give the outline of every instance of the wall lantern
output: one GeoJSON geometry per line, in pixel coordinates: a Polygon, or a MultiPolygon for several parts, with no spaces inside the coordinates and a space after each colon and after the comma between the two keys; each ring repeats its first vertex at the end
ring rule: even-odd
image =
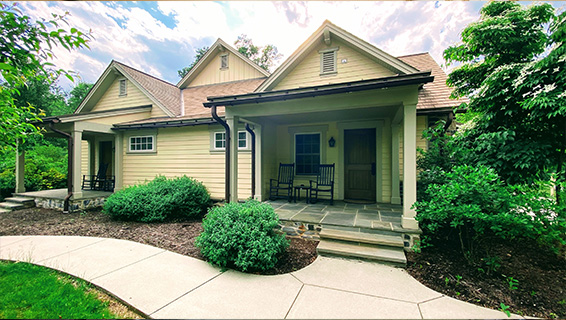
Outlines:
{"type": "Polygon", "coordinates": [[[329,147],[335,147],[336,141],[332,136],[328,142],[329,143],[329,147]]]}

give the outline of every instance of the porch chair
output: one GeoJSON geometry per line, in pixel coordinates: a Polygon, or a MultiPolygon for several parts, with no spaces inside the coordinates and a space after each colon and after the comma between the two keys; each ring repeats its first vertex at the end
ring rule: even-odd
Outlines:
{"type": "Polygon", "coordinates": [[[287,198],[290,203],[292,200],[292,196],[294,173],[294,163],[290,164],[284,164],[280,163],[279,166],[278,179],[270,179],[270,200],[274,200],[277,198],[287,198]],[[281,190],[286,191],[287,194],[282,196],[279,192],[281,190]]]}
{"type": "Polygon", "coordinates": [[[332,164],[321,164],[320,163],[316,181],[310,180],[310,195],[311,203],[316,203],[318,200],[318,196],[319,192],[330,192],[330,204],[333,205],[334,183],[335,163],[332,164]]]}
{"type": "Polygon", "coordinates": [[[108,169],[109,163],[101,163],[99,166],[98,173],[95,175],[83,175],[82,185],[81,188],[83,190],[87,189],[91,190],[110,191],[114,191],[114,186],[115,180],[114,176],[107,176],[106,174],[108,169]]]}

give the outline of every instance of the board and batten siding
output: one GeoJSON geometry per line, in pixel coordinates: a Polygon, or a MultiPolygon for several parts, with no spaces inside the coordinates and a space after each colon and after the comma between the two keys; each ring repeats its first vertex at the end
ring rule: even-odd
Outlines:
{"type": "MultiPolygon", "coordinates": [[[[128,152],[128,138],[133,135],[138,135],[134,132],[125,132],[124,137],[123,164],[123,176],[124,186],[142,183],[146,180],[151,180],[158,175],[169,177],[176,177],[186,175],[204,183],[213,199],[223,199],[225,192],[225,152],[210,152],[210,130],[218,129],[222,128],[203,126],[172,128],[164,128],[156,130],[156,148],[157,152],[144,154],[128,152]]],[[[240,151],[238,168],[239,182],[238,194],[240,199],[248,199],[251,195],[251,152],[240,151]]]]}
{"type": "Polygon", "coordinates": [[[279,90],[336,83],[364,80],[395,75],[392,71],[349,46],[344,42],[336,39],[328,46],[322,43],[316,47],[285,77],[272,90],[279,90]],[[320,55],[319,51],[323,49],[338,47],[336,65],[337,69],[337,73],[333,75],[320,75],[320,55]],[[342,63],[343,58],[347,60],[347,63],[342,63]]]}
{"type": "MultiPolygon", "coordinates": [[[[124,97],[119,95],[119,84],[121,77],[117,77],[103,95],[90,112],[100,111],[104,111],[120,109],[141,106],[152,105],[153,103],[148,97],[131,82],[127,79],[126,82],[127,93],[124,97]]],[[[149,117],[162,117],[167,116],[159,107],[153,105],[149,117]]],[[[113,123],[118,123],[117,121],[113,123]]]]}
{"type": "MultiPolygon", "coordinates": [[[[428,120],[427,116],[417,116],[416,144],[417,148],[424,149],[422,150],[427,150],[428,145],[426,140],[422,137],[423,131],[428,128],[427,124],[428,120]]],[[[400,179],[402,182],[403,178],[403,138],[404,132],[402,126],[400,126],[399,153],[399,161],[400,179]]],[[[418,158],[418,152],[417,155],[418,158]]]]}
{"type": "Polygon", "coordinates": [[[212,84],[259,78],[266,76],[237,56],[228,51],[225,52],[217,52],[210,62],[206,66],[190,83],[187,87],[192,87],[212,84]],[[228,54],[228,68],[221,69],[221,59],[220,55],[228,54]]]}

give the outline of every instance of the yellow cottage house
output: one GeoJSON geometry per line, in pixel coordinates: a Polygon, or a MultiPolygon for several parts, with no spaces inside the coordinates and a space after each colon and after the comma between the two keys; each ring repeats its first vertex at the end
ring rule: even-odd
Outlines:
{"type": "MultiPolygon", "coordinates": [[[[115,176],[113,183],[114,190],[152,179],[159,174],[169,177],[187,175],[203,182],[210,192],[213,199],[235,201],[253,197],[262,201],[269,198],[270,179],[277,178],[280,163],[295,163],[294,185],[308,184],[314,178],[319,164],[335,164],[334,200],[355,199],[388,204],[402,204],[402,229],[419,230],[411,206],[416,200],[416,148],[426,148],[426,142],[421,139],[422,131],[441,117],[447,117],[459,103],[449,99],[450,89],[445,85],[446,75],[428,53],[394,57],[326,20],[272,75],[258,66],[221,39],[217,40],[203,57],[179,83],[174,85],[118,62],[112,61],[74,114],[43,119],[48,132],[62,137],[67,132],[72,142],[72,200],[85,198],[83,175],[96,174],[102,162],[107,164],[107,173],[115,176]]],[[[18,161],[17,193],[23,191],[23,161],[18,161]]]]}

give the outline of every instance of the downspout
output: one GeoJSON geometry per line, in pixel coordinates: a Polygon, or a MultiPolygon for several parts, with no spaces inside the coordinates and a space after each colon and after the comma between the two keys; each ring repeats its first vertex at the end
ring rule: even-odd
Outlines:
{"type": "Polygon", "coordinates": [[[215,120],[225,128],[225,203],[228,203],[230,200],[230,129],[228,124],[217,115],[216,106],[212,106],[211,110],[211,114],[214,120],[215,120]]]}
{"type": "Polygon", "coordinates": [[[253,130],[247,122],[245,128],[250,133],[251,137],[251,196],[253,200],[255,197],[255,177],[256,171],[255,160],[256,156],[255,151],[255,134],[253,130]]]}
{"type": "Polygon", "coordinates": [[[53,124],[60,121],[59,119],[55,119],[48,124],[51,130],[67,138],[68,142],[68,162],[67,185],[68,193],[64,200],[64,206],[63,213],[70,213],[70,208],[69,201],[73,193],[73,151],[73,140],[72,135],[54,128],[53,124]]]}

